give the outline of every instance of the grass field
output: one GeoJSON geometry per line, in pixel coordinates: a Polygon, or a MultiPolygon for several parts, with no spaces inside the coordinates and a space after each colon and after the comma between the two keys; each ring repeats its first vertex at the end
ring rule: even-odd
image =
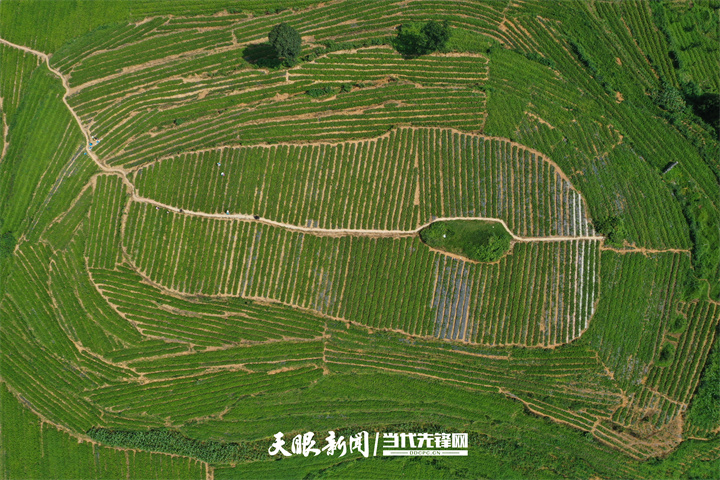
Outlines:
{"type": "Polygon", "coordinates": [[[712,384],[717,380],[720,309],[720,146],[701,102],[717,94],[717,2],[577,2],[559,7],[548,2],[338,2],[110,1],[47,2],[4,0],[0,4],[0,302],[1,464],[2,478],[285,478],[406,476],[424,478],[713,478],[718,466],[720,420],[712,384]],[[314,431],[319,438],[332,429],[340,433],[406,431],[467,432],[470,455],[464,458],[301,457],[274,460],[267,453],[274,434],[314,431]],[[391,43],[399,24],[447,19],[453,34],[444,49],[411,59],[396,52],[391,43]],[[271,57],[268,31],[286,21],[302,35],[302,52],[292,68],[271,57]]]}

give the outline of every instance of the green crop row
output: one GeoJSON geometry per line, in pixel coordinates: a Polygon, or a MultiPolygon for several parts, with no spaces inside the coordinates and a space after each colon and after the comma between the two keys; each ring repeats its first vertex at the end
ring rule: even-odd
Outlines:
{"type": "MultiPolygon", "coordinates": [[[[191,294],[211,295],[225,292],[248,298],[267,298],[355,321],[376,328],[400,329],[418,335],[435,335],[445,337],[447,328],[453,328],[450,338],[474,341],[484,344],[552,345],[566,342],[580,335],[592,314],[597,293],[597,241],[517,243],[512,253],[495,264],[474,264],[452,259],[431,251],[417,239],[382,239],[317,237],[259,224],[219,219],[199,218],[158,209],[151,205],[132,203],[124,241],[133,262],[155,282],[191,294]]],[[[128,302],[137,296],[109,285],[106,290],[128,315],[132,314],[128,302]]],[[[150,308],[137,306],[138,321],[147,328],[156,321],[150,316],[150,308]]],[[[216,324],[212,319],[202,317],[207,329],[216,324]]],[[[164,312],[156,312],[154,319],[169,317],[164,312]]],[[[184,334],[191,334],[187,319],[184,334]]]]}
{"type": "Polygon", "coordinates": [[[581,198],[549,163],[510,143],[436,129],[392,130],[388,136],[368,141],[326,145],[257,147],[219,150],[175,157],[151,164],[137,171],[133,180],[141,195],[178,208],[211,213],[245,213],[297,225],[328,228],[387,229],[411,229],[436,217],[491,217],[505,220],[513,232],[520,235],[592,235],[581,198]]]}

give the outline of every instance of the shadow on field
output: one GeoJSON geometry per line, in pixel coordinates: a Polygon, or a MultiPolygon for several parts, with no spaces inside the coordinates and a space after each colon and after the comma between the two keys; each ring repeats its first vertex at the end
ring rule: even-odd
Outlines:
{"type": "Polygon", "coordinates": [[[261,43],[259,44],[250,44],[242,52],[243,59],[254,66],[262,68],[277,68],[283,63],[277,56],[275,49],[268,43],[261,43]]]}

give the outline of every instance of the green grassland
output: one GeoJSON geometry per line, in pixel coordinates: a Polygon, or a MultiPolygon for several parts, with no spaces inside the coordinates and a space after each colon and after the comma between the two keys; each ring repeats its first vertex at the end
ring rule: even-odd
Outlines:
{"type": "Polygon", "coordinates": [[[720,444],[717,388],[720,310],[720,146],[710,110],[718,93],[717,1],[605,1],[568,3],[491,1],[374,2],[250,1],[1,1],[0,38],[48,54],[49,66],[37,55],[0,42],[0,402],[0,470],[3,478],[717,478],[720,444]],[[276,432],[290,436],[312,430],[321,439],[330,429],[345,435],[365,431],[467,432],[471,442],[467,458],[270,457],[267,451],[276,432]],[[391,47],[398,24],[447,19],[453,35],[440,51],[407,59],[391,47]],[[303,36],[302,53],[292,69],[273,58],[266,34],[279,22],[287,22],[303,36]]]}
{"type": "Polygon", "coordinates": [[[472,260],[484,262],[493,262],[499,260],[507,251],[510,247],[511,236],[501,223],[481,220],[456,220],[452,221],[443,221],[435,222],[426,227],[420,232],[420,236],[423,241],[432,247],[464,256],[472,260]]]}

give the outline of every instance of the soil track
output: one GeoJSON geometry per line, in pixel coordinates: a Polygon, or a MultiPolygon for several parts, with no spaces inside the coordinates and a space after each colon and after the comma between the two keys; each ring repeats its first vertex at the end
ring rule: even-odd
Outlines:
{"type": "MultiPolygon", "coordinates": [[[[480,220],[497,222],[502,224],[516,242],[549,242],[579,240],[604,240],[603,236],[557,236],[535,237],[522,237],[514,234],[502,219],[487,217],[440,217],[425,223],[415,229],[409,230],[382,230],[360,229],[329,229],[294,225],[263,218],[257,219],[252,215],[246,214],[226,214],[201,212],[183,209],[182,214],[214,219],[229,219],[256,222],[292,231],[320,236],[338,237],[345,236],[363,236],[379,238],[399,238],[415,236],[423,229],[433,223],[439,221],[466,220],[480,220]]],[[[146,203],[171,212],[180,213],[178,208],[145,197],[139,196],[133,187],[131,196],[133,201],[140,203],[146,203]]]]}

